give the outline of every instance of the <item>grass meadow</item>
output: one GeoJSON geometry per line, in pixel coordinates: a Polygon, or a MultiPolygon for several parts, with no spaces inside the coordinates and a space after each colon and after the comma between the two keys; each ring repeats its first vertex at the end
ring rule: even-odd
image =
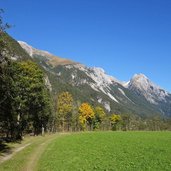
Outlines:
{"type": "Polygon", "coordinates": [[[77,133],[64,136],[61,136],[50,143],[40,158],[37,165],[36,170],[43,171],[95,171],[93,170],[102,171],[154,171],[171,171],[171,132],[88,132],[86,133],[77,133]]]}
{"type": "Polygon", "coordinates": [[[4,154],[0,152],[0,171],[70,171],[142,171],[171,171],[171,132],[88,132],[82,133],[54,134],[50,135],[34,137],[28,137],[20,144],[9,144],[9,147],[14,147],[11,149],[15,151],[11,154],[13,154],[9,160],[3,161],[4,154]],[[20,149],[25,146],[20,152],[16,149],[20,149]]]}

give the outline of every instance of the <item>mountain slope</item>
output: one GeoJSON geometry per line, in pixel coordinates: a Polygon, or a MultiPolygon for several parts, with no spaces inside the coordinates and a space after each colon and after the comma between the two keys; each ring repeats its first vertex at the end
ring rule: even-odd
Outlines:
{"type": "Polygon", "coordinates": [[[19,43],[17,43],[15,39],[14,39],[6,33],[3,33],[0,38],[3,39],[4,42],[6,42],[5,47],[6,45],[6,49],[9,53],[10,51],[11,59],[16,60],[26,60],[31,59],[28,53],[22,48],[21,47],[19,43]]]}
{"type": "Polygon", "coordinates": [[[149,117],[159,115],[166,116],[170,116],[171,111],[170,109],[171,99],[171,95],[167,92],[154,84],[145,76],[141,74],[140,75],[136,75],[126,84],[120,81],[113,77],[106,74],[103,69],[94,67],[92,68],[87,67],[84,65],[62,58],[56,57],[48,52],[39,50],[32,47],[24,42],[19,41],[20,45],[24,48],[26,52],[32,56],[37,62],[40,66],[44,68],[47,74],[52,85],[52,89],[54,93],[58,93],[61,91],[71,91],[75,99],[80,103],[85,101],[89,102],[94,105],[103,105],[108,112],[125,113],[130,114],[139,115],[143,117],[149,117]]]}
{"type": "Polygon", "coordinates": [[[24,50],[25,49],[28,54],[33,58],[38,59],[40,58],[42,62],[46,62],[47,64],[52,66],[53,67],[57,66],[58,65],[74,64],[75,62],[72,61],[67,59],[62,58],[55,56],[50,53],[46,51],[40,50],[37,49],[32,47],[26,43],[22,41],[18,41],[18,42],[21,46],[24,50]]]}

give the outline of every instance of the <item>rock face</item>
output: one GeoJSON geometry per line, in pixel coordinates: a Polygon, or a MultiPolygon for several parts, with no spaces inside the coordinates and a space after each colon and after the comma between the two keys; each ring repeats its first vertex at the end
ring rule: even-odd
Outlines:
{"type": "Polygon", "coordinates": [[[169,93],[162,89],[158,86],[156,85],[148,79],[145,75],[141,74],[135,74],[127,86],[130,90],[135,91],[140,94],[144,96],[150,103],[157,104],[161,101],[162,101],[166,102],[166,100],[169,95],[169,93]]]}
{"type": "Polygon", "coordinates": [[[78,101],[84,102],[86,101],[98,105],[102,105],[109,112],[123,113],[139,115],[148,117],[149,116],[160,115],[170,117],[171,115],[171,94],[162,89],[151,81],[143,74],[135,74],[131,80],[126,83],[120,81],[114,77],[107,75],[102,68],[94,67],[91,68],[73,61],[55,56],[48,52],[36,49],[24,42],[20,41],[18,42],[24,50],[33,58],[37,60],[35,61],[44,68],[48,76],[47,82],[50,87],[55,93],[64,90],[70,90],[78,101]]]}
{"type": "Polygon", "coordinates": [[[135,74],[128,84],[126,86],[129,90],[137,94],[138,95],[142,96],[151,104],[155,105],[158,110],[159,111],[161,112],[163,116],[171,117],[171,94],[163,89],[161,88],[157,85],[151,81],[145,75],[141,74],[135,74]]]}

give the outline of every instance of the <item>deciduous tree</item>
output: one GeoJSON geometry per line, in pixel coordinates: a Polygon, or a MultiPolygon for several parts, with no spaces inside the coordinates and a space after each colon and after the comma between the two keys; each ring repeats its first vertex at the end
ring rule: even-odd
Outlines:
{"type": "Polygon", "coordinates": [[[96,108],[95,106],[94,113],[95,111],[95,116],[93,122],[93,128],[95,129],[99,129],[100,125],[102,122],[106,114],[105,113],[103,108],[99,106],[97,106],[96,108]]]}
{"type": "Polygon", "coordinates": [[[121,122],[121,116],[116,114],[113,114],[110,118],[111,122],[112,130],[116,130],[116,125],[117,125],[120,120],[121,122]]]}
{"type": "Polygon", "coordinates": [[[95,114],[92,107],[87,103],[82,103],[80,107],[79,108],[79,118],[82,128],[85,129],[87,124],[89,125],[90,129],[91,129],[92,122],[95,115],[95,114]]]}
{"type": "Polygon", "coordinates": [[[71,123],[72,116],[73,104],[73,99],[72,95],[68,92],[64,92],[60,93],[57,99],[57,110],[58,118],[60,121],[61,126],[63,131],[64,131],[65,124],[65,120],[67,124],[67,129],[69,132],[69,128],[71,123]]]}

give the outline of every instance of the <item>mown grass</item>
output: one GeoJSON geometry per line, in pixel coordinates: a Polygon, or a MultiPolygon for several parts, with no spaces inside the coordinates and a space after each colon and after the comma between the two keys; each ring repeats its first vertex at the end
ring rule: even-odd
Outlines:
{"type": "Polygon", "coordinates": [[[80,133],[62,136],[51,143],[41,157],[37,166],[37,170],[42,171],[95,171],[93,170],[102,171],[149,171],[167,171],[171,171],[171,132],[92,132],[90,133],[80,133]]]}

